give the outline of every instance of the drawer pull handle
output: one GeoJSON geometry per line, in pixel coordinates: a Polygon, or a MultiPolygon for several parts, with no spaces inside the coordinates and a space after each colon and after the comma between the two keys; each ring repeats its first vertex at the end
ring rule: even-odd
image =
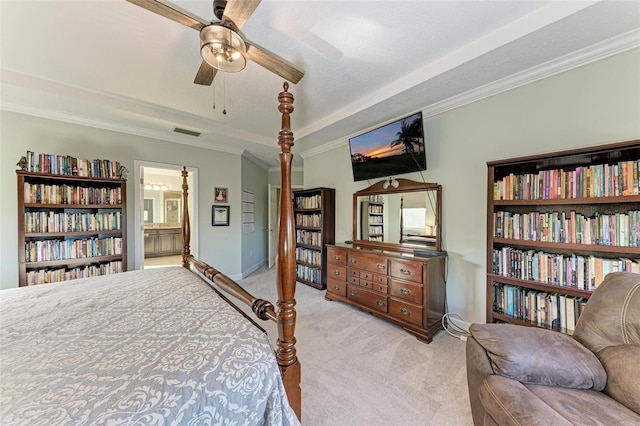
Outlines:
{"type": "Polygon", "coordinates": [[[336,270],[334,270],[334,275],[340,275],[340,271],[336,270]]]}
{"type": "Polygon", "coordinates": [[[336,260],[341,260],[341,256],[337,255],[335,255],[334,258],[336,260]]]}
{"type": "Polygon", "coordinates": [[[339,291],[340,289],[340,287],[336,285],[334,285],[333,288],[334,290],[339,291]]]}
{"type": "Polygon", "coordinates": [[[356,295],[356,292],[351,290],[350,292],[349,290],[349,295],[354,296],[356,295]]]}
{"type": "Polygon", "coordinates": [[[386,303],[382,301],[378,300],[376,302],[378,306],[383,307],[387,306],[386,305],[386,303]]]}
{"type": "Polygon", "coordinates": [[[411,313],[408,309],[404,308],[400,308],[400,313],[406,316],[410,316],[411,314],[411,313]]]}
{"type": "Polygon", "coordinates": [[[404,274],[405,275],[411,275],[411,270],[405,269],[400,269],[400,273],[404,274]]]}
{"type": "Polygon", "coordinates": [[[353,264],[357,263],[357,260],[355,259],[349,259],[349,262],[353,264]]]}
{"type": "Polygon", "coordinates": [[[377,268],[381,270],[386,270],[386,266],[381,264],[379,264],[378,263],[377,268]]]}
{"type": "Polygon", "coordinates": [[[404,288],[402,288],[399,290],[401,294],[409,296],[413,293],[409,290],[404,288]]]}

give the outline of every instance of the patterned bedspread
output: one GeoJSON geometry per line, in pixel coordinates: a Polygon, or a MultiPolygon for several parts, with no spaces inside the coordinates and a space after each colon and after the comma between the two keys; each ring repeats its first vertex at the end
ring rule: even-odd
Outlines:
{"type": "Polygon", "coordinates": [[[275,357],[265,334],[223,300],[201,279],[182,267],[168,267],[31,287],[0,291],[0,424],[48,425],[59,424],[219,425],[299,424],[288,403],[275,357]]]}

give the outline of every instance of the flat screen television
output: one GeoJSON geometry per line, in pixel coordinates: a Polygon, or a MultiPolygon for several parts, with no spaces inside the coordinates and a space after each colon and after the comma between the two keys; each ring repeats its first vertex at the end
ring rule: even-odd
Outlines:
{"type": "Polygon", "coordinates": [[[349,139],[352,166],[354,181],[358,181],[391,176],[419,171],[427,169],[423,128],[422,113],[419,112],[387,124],[355,137],[349,139]]]}

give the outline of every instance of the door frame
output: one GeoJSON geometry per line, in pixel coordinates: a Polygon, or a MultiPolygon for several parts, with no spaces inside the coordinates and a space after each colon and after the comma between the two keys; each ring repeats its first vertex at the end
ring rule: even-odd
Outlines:
{"type": "MultiPolygon", "coordinates": [[[[134,231],[134,269],[142,269],[144,265],[144,230],[143,209],[144,199],[143,180],[142,176],[145,167],[149,168],[164,169],[182,171],[184,166],[179,165],[138,160],[134,160],[134,231]]],[[[197,259],[198,255],[198,197],[198,168],[186,166],[189,174],[189,208],[191,236],[190,241],[190,251],[197,259]]]]}

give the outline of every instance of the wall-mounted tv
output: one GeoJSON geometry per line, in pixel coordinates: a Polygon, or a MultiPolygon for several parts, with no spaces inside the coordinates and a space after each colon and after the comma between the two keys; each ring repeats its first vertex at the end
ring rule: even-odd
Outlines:
{"type": "Polygon", "coordinates": [[[419,112],[349,139],[352,166],[354,181],[358,181],[391,176],[419,171],[427,169],[423,128],[422,113],[419,112]]]}

